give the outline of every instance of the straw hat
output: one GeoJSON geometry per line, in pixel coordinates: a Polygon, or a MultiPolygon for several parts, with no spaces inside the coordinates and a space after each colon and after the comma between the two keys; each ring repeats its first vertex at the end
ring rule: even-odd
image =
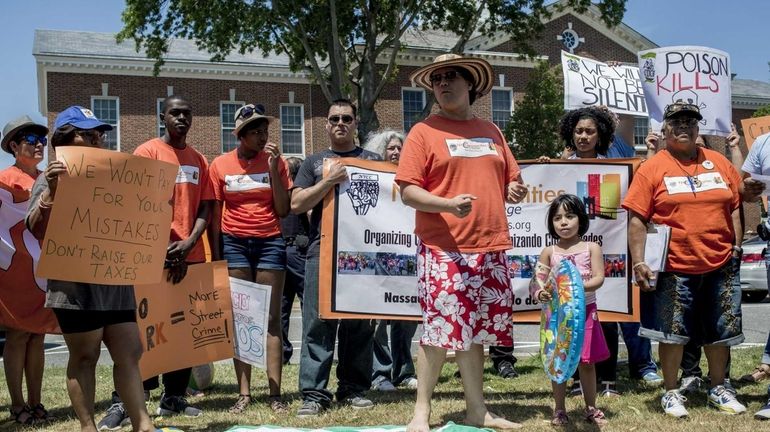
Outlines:
{"type": "Polygon", "coordinates": [[[259,104],[247,104],[237,109],[235,113],[235,128],[232,133],[237,136],[241,129],[250,123],[263,119],[267,120],[268,125],[277,119],[274,117],[265,115],[265,109],[263,105],[259,104]]]}
{"type": "Polygon", "coordinates": [[[438,69],[448,67],[459,67],[468,71],[474,79],[474,88],[478,96],[482,96],[488,93],[493,86],[493,74],[491,65],[485,60],[478,58],[465,57],[455,54],[450,53],[437,56],[431,64],[422,67],[413,73],[409,78],[418,85],[432,91],[432,86],[430,81],[430,77],[433,72],[438,69]]]}

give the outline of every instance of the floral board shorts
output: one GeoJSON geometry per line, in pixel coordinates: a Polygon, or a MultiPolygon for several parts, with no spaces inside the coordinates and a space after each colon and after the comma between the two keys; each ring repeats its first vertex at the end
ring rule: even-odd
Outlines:
{"type": "Polygon", "coordinates": [[[513,346],[512,324],[513,298],[505,251],[474,253],[448,252],[428,247],[419,242],[417,267],[418,285],[418,296],[423,314],[423,333],[420,340],[421,345],[466,351],[470,349],[472,344],[483,344],[495,346],[513,346]]]}

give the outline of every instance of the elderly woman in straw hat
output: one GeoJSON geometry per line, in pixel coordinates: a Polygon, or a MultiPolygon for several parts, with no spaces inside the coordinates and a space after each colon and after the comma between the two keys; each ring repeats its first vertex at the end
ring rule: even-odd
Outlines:
{"type": "Polygon", "coordinates": [[[470,108],[476,99],[488,93],[493,85],[492,67],[485,60],[446,54],[414,72],[410,79],[433,92],[440,110],[412,128],[405,143],[396,177],[405,204],[416,209],[416,233],[420,240],[418,247],[418,295],[423,314],[424,327],[418,357],[418,388],[414,416],[408,427],[409,431],[429,431],[430,400],[448,349],[456,350],[456,360],[461,371],[466,402],[465,424],[508,430],[522,426],[487,411],[482,392],[483,345],[512,346],[512,294],[505,251],[512,247],[505,214],[505,201],[519,203],[526,194],[518,166],[501,132],[493,123],[476,117],[470,108]]]}
{"type": "MultiPolygon", "coordinates": [[[[44,329],[38,328],[33,333],[30,328],[7,328],[3,353],[5,374],[11,399],[10,415],[16,423],[27,425],[39,420],[46,420],[49,414],[41,402],[41,393],[44,365],[44,329]],[[27,380],[27,401],[23,398],[22,383],[25,375],[27,380]]],[[[43,160],[47,140],[48,128],[35,122],[29,116],[24,115],[8,123],[4,128],[2,140],[0,144],[3,150],[13,155],[15,159],[14,164],[0,172],[0,182],[12,189],[30,192],[34,183],[40,172],[36,165],[43,160]]],[[[31,276],[24,280],[4,280],[8,287],[15,285],[13,290],[22,290],[29,296],[39,295],[34,309],[9,311],[22,316],[31,312],[35,314],[49,314],[50,311],[43,309],[44,295],[31,276]]]]}

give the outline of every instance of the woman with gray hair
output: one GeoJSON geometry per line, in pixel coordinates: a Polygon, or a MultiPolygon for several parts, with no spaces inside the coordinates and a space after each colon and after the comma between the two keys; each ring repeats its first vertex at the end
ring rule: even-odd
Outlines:
{"type": "Polygon", "coordinates": [[[404,134],[390,129],[386,129],[379,132],[374,132],[368,135],[367,141],[364,145],[365,149],[381,155],[385,160],[397,165],[405,138],[404,134]]]}
{"type": "MultiPolygon", "coordinates": [[[[373,351],[372,389],[380,391],[394,391],[399,384],[411,389],[417,389],[417,380],[415,376],[415,369],[411,353],[412,340],[417,328],[417,322],[412,321],[380,320],[377,325],[374,338],[373,351]],[[390,326],[390,344],[388,344],[388,326],[390,326]]],[[[383,159],[397,165],[405,137],[402,133],[387,129],[379,132],[370,134],[364,148],[382,155],[383,159]]]]}

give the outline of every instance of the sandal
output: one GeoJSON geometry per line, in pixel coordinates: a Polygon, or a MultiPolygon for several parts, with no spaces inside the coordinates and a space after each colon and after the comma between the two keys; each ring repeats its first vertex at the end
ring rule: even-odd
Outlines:
{"type": "Polygon", "coordinates": [[[756,367],[752,373],[742,376],[740,379],[741,382],[750,383],[763,381],[770,378],[770,365],[766,364],[761,364],[757,367],[756,367]]]}
{"type": "Polygon", "coordinates": [[[268,403],[272,411],[276,413],[282,413],[288,411],[288,405],[281,400],[281,396],[277,395],[278,396],[268,396],[268,403]]]}
{"type": "Polygon", "coordinates": [[[35,405],[29,408],[30,413],[32,414],[35,419],[41,421],[45,421],[49,419],[49,413],[41,402],[35,405]]]}
{"type": "Polygon", "coordinates": [[[596,424],[594,425],[601,426],[606,425],[608,422],[605,417],[604,413],[600,410],[594,407],[587,407],[585,413],[585,418],[586,422],[596,424]]]}
{"type": "Polygon", "coordinates": [[[555,410],[551,422],[551,426],[565,426],[569,423],[569,419],[567,414],[565,410],[555,410]]]}
{"type": "Polygon", "coordinates": [[[35,417],[31,411],[29,406],[25,405],[16,411],[13,407],[9,408],[10,414],[15,423],[23,425],[32,425],[35,421],[35,417]]]}
{"type": "Polygon", "coordinates": [[[248,394],[244,395],[239,393],[239,397],[235,404],[228,410],[229,413],[234,414],[240,414],[245,411],[248,406],[251,402],[251,395],[248,394]]]}

